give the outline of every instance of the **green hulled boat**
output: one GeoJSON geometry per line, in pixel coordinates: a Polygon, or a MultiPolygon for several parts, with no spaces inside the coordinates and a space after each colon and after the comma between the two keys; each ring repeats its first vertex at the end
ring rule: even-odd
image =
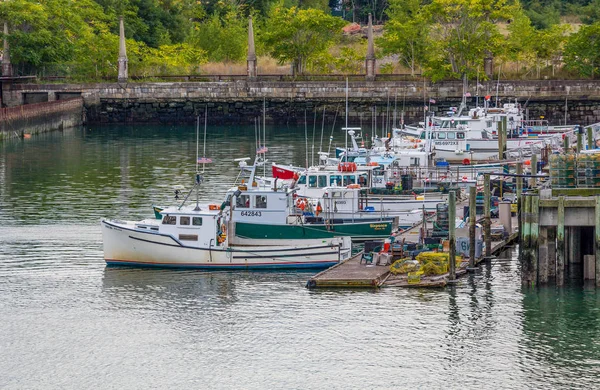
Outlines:
{"type": "Polygon", "coordinates": [[[350,236],[356,241],[386,238],[390,236],[393,230],[394,225],[392,221],[381,221],[343,223],[329,224],[293,224],[280,225],[239,222],[235,222],[235,236],[244,239],[314,239],[329,238],[339,236],[350,236]]]}

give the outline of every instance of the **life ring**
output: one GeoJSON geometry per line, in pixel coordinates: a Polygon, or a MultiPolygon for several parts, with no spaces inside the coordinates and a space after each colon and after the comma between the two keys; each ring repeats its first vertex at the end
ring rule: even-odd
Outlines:
{"type": "Polygon", "coordinates": [[[462,178],[462,182],[467,182],[468,180],[467,176],[463,176],[462,178]]]}
{"type": "Polygon", "coordinates": [[[351,189],[360,188],[360,185],[358,184],[350,184],[345,188],[351,189]]]}
{"type": "Polygon", "coordinates": [[[304,199],[303,198],[299,198],[297,201],[296,206],[303,211],[305,209],[306,205],[306,203],[304,199]]]}

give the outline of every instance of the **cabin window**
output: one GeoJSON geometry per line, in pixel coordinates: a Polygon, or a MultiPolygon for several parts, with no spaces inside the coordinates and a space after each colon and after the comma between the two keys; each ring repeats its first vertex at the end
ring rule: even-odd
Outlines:
{"type": "Polygon", "coordinates": [[[446,133],[444,132],[439,132],[438,135],[438,139],[446,139],[446,133]]]}
{"type": "Polygon", "coordinates": [[[184,241],[197,241],[198,239],[198,235],[186,234],[180,234],[179,236],[179,240],[184,241]]]}
{"type": "Polygon", "coordinates": [[[491,128],[492,126],[492,122],[490,121],[486,121],[486,126],[487,128],[491,128]]]}
{"type": "Polygon", "coordinates": [[[172,216],[166,215],[163,217],[162,224],[169,225],[176,225],[176,216],[172,216]]]}
{"type": "Polygon", "coordinates": [[[266,197],[261,195],[257,195],[255,198],[256,209],[257,208],[267,208],[267,201],[266,197]]]}
{"type": "Polygon", "coordinates": [[[250,196],[248,195],[241,195],[236,198],[236,207],[241,208],[249,208],[250,206],[250,196]]]}
{"type": "Polygon", "coordinates": [[[342,185],[342,177],[339,175],[331,175],[330,178],[330,186],[337,186],[342,185]]]}
{"type": "Polygon", "coordinates": [[[190,217],[188,216],[181,216],[179,222],[180,225],[190,225],[190,217]]]}
{"type": "Polygon", "coordinates": [[[297,184],[304,184],[302,185],[306,184],[306,177],[307,176],[303,175],[299,177],[297,184]]]}
{"type": "Polygon", "coordinates": [[[466,121],[459,121],[458,123],[461,125],[468,125],[468,122],[466,121]]]}
{"type": "Polygon", "coordinates": [[[316,188],[317,186],[317,176],[314,176],[312,175],[308,177],[308,186],[311,188],[316,188]]]}
{"type": "Polygon", "coordinates": [[[447,138],[450,139],[456,139],[456,133],[452,132],[448,132],[447,134],[447,138]]]}
{"type": "Polygon", "coordinates": [[[192,221],[193,226],[202,226],[202,217],[194,217],[193,216],[192,221]]]}
{"type": "Polygon", "coordinates": [[[343,180],[343,185],[345,186],[356,183],[356,176],[352,175],[344,175],[343,180]]]}
{"type": "Polygon", "coordinates": [[[420,164],[420,158],[416,157],[410,157],[410,166],[419,166],[420,164]]]}
{"type": "Polygon", "coordinates": [[[460,139],[465,139],[465,133],[463,132],[458,132],[457,134],[457,138],[460,139]]]}
{"type": "Polygon", "coordinates": [[[367,175],[360,175],[358,178],[359,183],[361,187],[363,187],[367,185],[367,175]]]}
{"type": "Polygon", "coordinates": [[[420,137],[420,139],[426,139],[426,132],[421,132],[420,137]]]}
{"type": "Polygon", "coordinates": [[[327,185],[327,176],[323,175],[319,175],[321,176],[318,176],[318,187],[321,188],[326,187],[327,185]]]}

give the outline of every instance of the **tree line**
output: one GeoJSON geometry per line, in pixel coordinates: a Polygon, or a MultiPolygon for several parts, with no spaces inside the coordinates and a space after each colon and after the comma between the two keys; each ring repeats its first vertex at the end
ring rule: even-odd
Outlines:
{"type": "Polygon", "coordinates": [[[351,21],[365,22],[368,13],[372,13],[376,22],[384,26],[376,42],[380,73],[406,72],[415,75],[423,74],[433,80],[485,78],[485,59],[493,59],[494,69],[505,77],[597,77],[600,69],[600,0],[574,0],[570,3],[546,0],[446,0],[249,0],[243,1],[207,0],[11,0],[0,3],[0,18],[8,23],[11,60],[18,74],[66,75],[83,80],[114,78],[117,71],[118,43],[118,18],[122,15],[125,21],[130,75],[153,76],[202,73],[202,65],[209,63],[243,63],[246,59],[248,18],[253,17],[257,55],[274,59],[280,64],[289,64],[295,74],[316,73],[358,74],[364,71],[366,44],[363,34],[343,34],[341,29],[351,21]],[[581,14],[576,23],[560,23],[562,14],[581,14]]]}

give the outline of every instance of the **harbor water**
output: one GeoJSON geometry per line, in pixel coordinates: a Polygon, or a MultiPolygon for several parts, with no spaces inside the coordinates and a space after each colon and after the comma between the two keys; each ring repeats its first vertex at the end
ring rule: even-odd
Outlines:
{"type": "MultiPolygon", "coordinates": [[[[219,272],[107,268],[103,260],[99,220],[102,216],[124,219],[151,218],[153,204],[173,204],[173,189],[183,184],[182,195],[191,188],[196,152],[195,127],[143,126],[90,126],[0,143],[0,389],[59,389],[82,388],[308,389],[475,388],[594,388],[600,376],[600,297],[595,288],[572,283],[563,288],[521,289],[516,247],[512,248],[454,286],[442,289],[309,290],[304,287],[312,272],[219,272]]],[[[256,146],[254,128],[209,127],[205,154],[215,162],[207,167],[200,200],[220,202],[239,171],[233,159],[252,156],[256,146]]],[[[312,128],[308,129],[308,143],[303,128],[267,128],[267,143],[270,161],[305,165],[307,143],[312,161],[312,128]]],[[[338,129],[333,141],[341,146],[345,142],[338,129]]],[[[322,149],[327,150],[330,129],[326,129],[322,149]]],[[[314,152],[318,152],[321,135],[316,131],[314,152]]]]}

